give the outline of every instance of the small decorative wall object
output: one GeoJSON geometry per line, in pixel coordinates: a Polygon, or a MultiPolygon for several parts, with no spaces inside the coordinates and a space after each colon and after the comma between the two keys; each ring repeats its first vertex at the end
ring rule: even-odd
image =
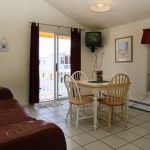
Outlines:
{"type": "Polygon", "coordinates": [[[0,41],[0,52],[8,52],[9,48],[9,46],[6,38],[4,36],[0,41]]]}
{"type": "Polygon", "coordinates": [[[115,39],[115,61],[118,62],[132,62],[133,60],[133,54],[132,45],[132,41],[133,37],[131,36],[127,36],[129,37],[124,37],[115,39]]]}

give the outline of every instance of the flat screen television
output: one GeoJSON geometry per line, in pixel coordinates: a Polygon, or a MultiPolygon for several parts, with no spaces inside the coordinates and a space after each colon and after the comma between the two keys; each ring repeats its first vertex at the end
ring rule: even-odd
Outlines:
{"type": "Polygon", "coordinates": [[[86,46],[90,48],[92,52],[94,52],[96,48],[101,47],[102,47],[101,32],[86,32],[85,40],[86,44],[86,46]]]}

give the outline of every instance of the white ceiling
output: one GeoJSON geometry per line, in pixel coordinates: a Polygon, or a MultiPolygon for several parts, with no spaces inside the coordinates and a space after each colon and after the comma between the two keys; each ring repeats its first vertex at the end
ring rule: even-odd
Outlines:
{"type": "Polygon", "coordinates": [[[95,4],[98,1],[96,0],[44,0],[46,1],[51,5],[61,11],[68,16],[72,18],[78,22],[82,25],[89,28],[94,29],[101,29],[108,28],[110,27],[128,23],[144,19],[150,17],[150,0],[101,0],[108,3],[112,6],[112,7],[110,11],[102,13],[96,13],[91,11],[90,9],[91,5],[95,4]]]}

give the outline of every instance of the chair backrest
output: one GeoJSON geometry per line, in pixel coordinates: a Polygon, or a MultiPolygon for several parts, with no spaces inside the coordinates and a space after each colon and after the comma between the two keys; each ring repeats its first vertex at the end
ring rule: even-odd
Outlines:
{"type": "Polygon", "coordinates": [[[129,77],[125,74],[122,73],[118,74],[112,78],[110,82],[108,83],[107,94],[106,100],[113,101],[124,101],[127,95],[129,88],[130,82],[129,77]]]}
{"type": "Polygon", "coordinates": [[[72,76],[74,79],[75,80],[88,80],[88,78],[86,74],[84,72],[80,71],[75,71],[72,75],[72,76]]]}
{"type": "Polygon", "coordinates": [[[65,74],[64,77],[64,82],[67,89],[68,97],[69,100],[78,99],[81,101],[82,101],[79,88],[76,82],[73,78],[73,77],[67,74],[65,74]]]}

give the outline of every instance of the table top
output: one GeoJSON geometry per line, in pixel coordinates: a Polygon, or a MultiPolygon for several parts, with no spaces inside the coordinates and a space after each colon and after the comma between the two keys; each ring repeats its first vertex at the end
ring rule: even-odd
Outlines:
{"type": "Polygon", "coordinates": [[[109,82],[108,81],[106,82],[89,82],[91,81],[95,81],[93,80],[78,80],[77,83],[79,86],[84,86],[94,88],[100,88],[107,87],[107,86],[109,82]]]}

